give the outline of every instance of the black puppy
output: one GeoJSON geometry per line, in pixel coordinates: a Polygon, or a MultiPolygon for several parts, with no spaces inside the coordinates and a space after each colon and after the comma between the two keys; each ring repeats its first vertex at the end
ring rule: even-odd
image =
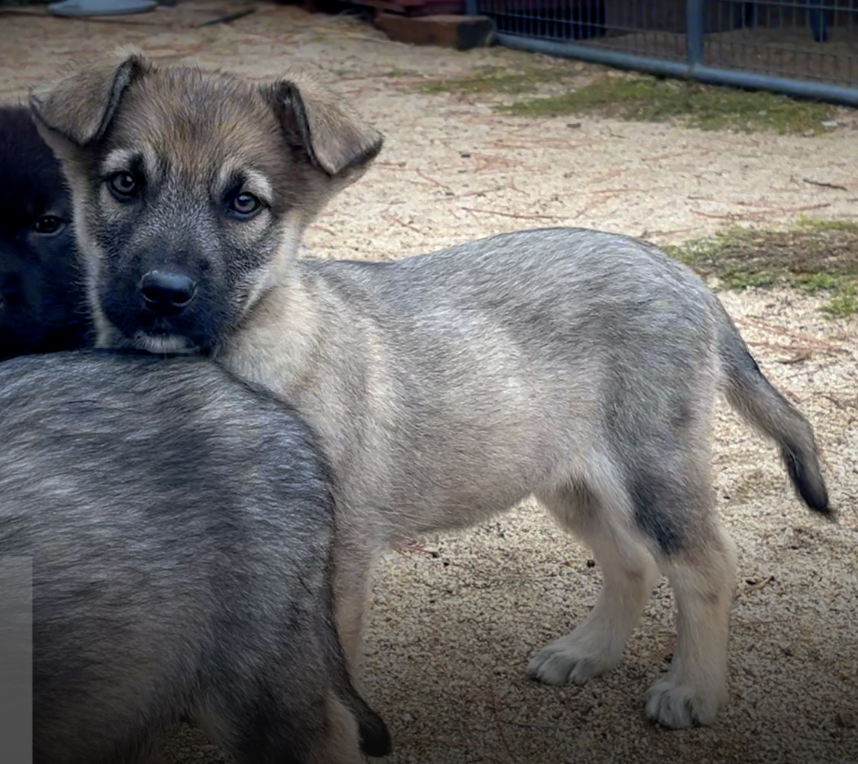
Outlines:
{"type": "Polygon", "coordinates": [[[26,108],[7,106],[0,108],[0,359],[22,354],[80,348],[89,344],[87,310],[74,256],[74,240],[71,223],[71,208],[60,168],[51,151],[41,139],[26,108]]]}

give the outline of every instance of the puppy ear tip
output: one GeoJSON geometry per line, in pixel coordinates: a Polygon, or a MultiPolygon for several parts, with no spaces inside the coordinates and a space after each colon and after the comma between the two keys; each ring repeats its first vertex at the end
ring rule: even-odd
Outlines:
{"type": "Polygon", "coordinates": [[[365,147],[365,153],[366,159],[373,159],[380,153],[384,146],[385,138],[381,132],[370,127],[367,132],[365,147]]]}
{"type": "Polygon", "coordinates": [[[37,117],[41,119],[45,110],[49,93],[44,91],[40,92],[34,89],[27,94],[27,105],[31,112],[37,117]]]}
{"type": "Polygon", "coordinates": [[[384,138],[380,136],[368,146],[364,154],[364,162],[368,162],[374,160],[381,152],[384,145],[384,138]]]}
{"type": "Polygon", "coordinates": [[[146,63],[146,58],[143,50],[136,45],[130,43],[116,46],[114,50],[114,57],[121,62],[126,62],[133,59],[140,63],[146,63]]]}

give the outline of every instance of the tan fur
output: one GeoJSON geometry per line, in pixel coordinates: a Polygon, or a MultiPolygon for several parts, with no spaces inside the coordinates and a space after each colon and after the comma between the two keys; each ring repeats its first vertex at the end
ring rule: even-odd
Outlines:
{"type": "MultiPolygon", "coordinates": [[[[520,232],[386,265],[296,259],[300,236],[330,196],[360,176],[381,148],[381,138],[336,97],[300,79],[257,84],[186,68],[156,69],[141,61],[120,103],[114,107],[100,84],[101,112],[115,110],[102,143],[153,149],[172,169],[150,199],[121,206],[81,180],[91,148],[78,146],[66,164],[80,212],[79,235],[86,250],[100,345],[156,350],[165,342],[214,351],[229,368],[289,399],[319,432],[337,475],[338,505],[335,587],[339,633],[352,663],[359,657],[361,625],[373,556],[393,539],[470,526],[535,494],[561,524],[591,546],[604,573],[604,589],[590,616],[571,633],[536,653],[527,670],[545,683],[584,682],[616,664],[661,570],[677,594],[679,634],[675,664],[649,691],[648,716],[672,728],[710,722],[726,697],[726,644],[737,557],[714,514],[709,471],[708,418],[718,389],[725,389],[742,414],[779,444],[793,482],[809,506],[827,513],[828,502],[809,423],[766,382],[719,301],[692,273],[649,246],[620,236],[572,229],[520,232]],[[197,278],[202,260],[242,271],[232,280],[202,275],[203,295],[176,317],[157,317],[160,340],[135,315],[151,318],[134,290],[144,265],[158,261],[197,278]],[[203,181],[230,164],[265,176],[273,192],[263,213],[239,224],[219,211],[203,181]],[[125,220],[132,235],[113,239],[101,219],[109,214],[125,220]]],[[[57,96],[35,104],[46,140],[58,146],[96,121],[54,107],[85,87],[80,76],[57,85],[57,96]]],[[[79,97],[89,105],[99,100],[89,91],[79,97]]]]}

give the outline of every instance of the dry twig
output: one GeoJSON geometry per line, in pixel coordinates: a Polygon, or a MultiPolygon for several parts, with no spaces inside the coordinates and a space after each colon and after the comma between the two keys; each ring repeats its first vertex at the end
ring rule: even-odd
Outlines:
{"type": "Polygon", "coordinates": [[[821,204],[807,205],[791,208],[771,208],[752,213],[728,213],[724,214],[708,213],[701,210],[691,210],[692,213],[701,216],[714,219],[727,220],[749,220],[766,218],[772,215],[785,215],[805,211],[820,209],[831,206],[830,202],[821,204]]]}
{"type": "Polygon", "coordinates": [[[460,209],[476,213],[489,214],[518,219],[535,220],[551,220],[555,221],[559,219],[555,216],[535,215],[508,213],[498,211],[477,209],[463,206],[460,209]]]}
{"type": "Polygon", "coordinates": [[[417,227],[403,220],[393,213],[385,211],[381,213],[383,217],[395,223],[400,226],[422,234],[424,232],[417,227]]]}
{"type": "Polygon", "coordinates": [[[736,592],[734,596],[734,600],[738,599],[741,596],[762,590],[764,588],[775,580],[775,576],[771,575],[753,584],[748,585],[745,589],[736,592]]]}
{"type": "Polygon", "coordinates": [[[826,350],[833,353],[838,353],[849,352],[846,348],[817,338],[804,333],[786,329],[759,319],[747,317],[749,318],[737,319],[736,323],[753,326],[778,334],[802,341],[816,347],[817,349],[826,350]]]}
{"type": "Polygon", "coordinates": [[[492,707],[496,726],[501,740],[513,764],[519,764],[519,763],[508,742],[500,716],[499,701],[497,696],[493,674],[489,671],[488,677],[489,691],[492,703],[492,707]]]}
{"type": "Polygon", "coordinates": [[[810,179],[802,178],[803,182],[809,184],[820,187],[828,188],[837,190],[848,191],[848,189],[844,186],[829,183],[825,182],[820,182],[810,179]]]}
{"type": "Polygon", "coordinates": [[[415,172],[422,178],[441,188],[448,188],[447,184],[443,183],[432,177],[426,174],[420,169],[416,169],[415,172]]]}

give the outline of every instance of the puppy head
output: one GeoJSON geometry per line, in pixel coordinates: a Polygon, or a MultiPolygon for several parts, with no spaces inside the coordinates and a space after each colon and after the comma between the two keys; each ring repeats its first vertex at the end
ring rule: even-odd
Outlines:
{"type": "Polygon", "coordinates": [[[132,347],[155,353],[216,349],[263,293],[280,282],[288,281],[302,231],[332,195],[360,177],[380,150],[383,138],[349,111],[334,95],[297,76],[256,84],[228,74],[187,67],[157,67],[136,53],[115,64],[79,71],[30,101],[41,133],[60,158],[72,190],[76,234],[85,262],[88,295],[101,346],[132,347]]]}
{"type": "Polygon", "coordinates": [[[0,107],[0,268],[0,359],[24,353],[75,348],[82,344],[85,324],[74,261],[74,240],[71,228],[71,209],[59,164],[40,136],[26,107],[0,107]]]}

